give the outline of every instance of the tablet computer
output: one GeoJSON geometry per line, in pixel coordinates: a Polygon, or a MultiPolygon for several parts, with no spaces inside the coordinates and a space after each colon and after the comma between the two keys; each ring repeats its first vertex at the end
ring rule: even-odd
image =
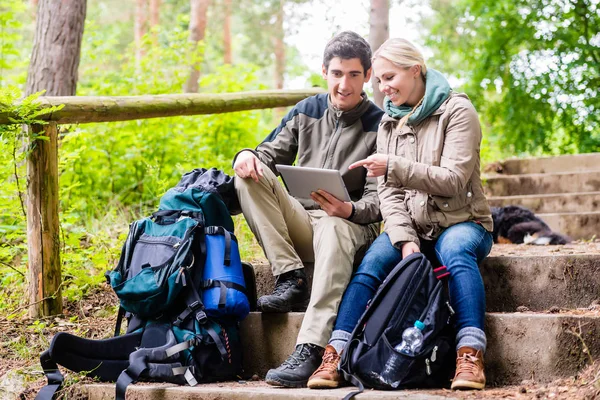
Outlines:
{"type": "Polygon", "coordinates": [[[303,167],[276,164],[276,168],[280,173],[289,193],[295,198],[306,199],[311,199],[310,194],[320,189],[324,190],[333,195],[341,201],[351,201],[350,197],[348,193],[341,175],[338,170],[303,167]]]}

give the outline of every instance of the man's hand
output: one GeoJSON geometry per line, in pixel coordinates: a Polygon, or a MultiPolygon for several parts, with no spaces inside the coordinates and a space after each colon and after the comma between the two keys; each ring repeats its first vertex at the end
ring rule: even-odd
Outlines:
{"type": "Polygon", "coordinates": [[[406,242],[406,243],[402,245],[402,257],[403,259],[410,255],[411,254],[416,252],[420,252],[420,248],[419,247],[416,243],[412,242],[406,242]]]}
{"type": "Polygon", "coordinates": [[[352,210],[352,204],[349,202],[345,202],[341,201],[331,194],[321,189],[316,192],[312,192],[311,195],[312,199],[330,216],[335,216],[340,217],[346,219],[351,216],[352,210]]]}
{"type": "Polygon", "coordinates": [[[351,164],[348,168],[353,169],[362,166],[366,168],[368,177],[377,177],[382,176],[386,173],[388,162],[388,155],[384,154],[374,154],[364,159],[351,164]]]}
{"type": "Polygon", "coordinates": [[[250,151],[243,151],[239,153],[234,164],[233,168],[237,176],[241,178],[252,178],[256,182],[258,182],[259,178],[263,176],[263,169],[260,160],[250,151]]]}

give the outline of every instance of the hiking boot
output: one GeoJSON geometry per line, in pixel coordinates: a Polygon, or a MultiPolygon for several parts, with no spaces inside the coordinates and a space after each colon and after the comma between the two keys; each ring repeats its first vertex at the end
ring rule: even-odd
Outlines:
{"type": "Polygon", "coordinates": [[[455,377],[452,382],[451,389],[458,390],[483,389],[485,386],[486,380],[484,372],[483,353],[472,348],[468,347],[461,347],[458,351],[455,377]]]}
{"type": "Polygon", "coordinates": [[[321,365],[319,367],[308,380],[307,386],[312,389],[337,388],[345,382],[338,369],[340,361],[340,356],[332,345],[327,345],[323,356],[321,365]]]}
{"type": "Polygon", "coordinates": [[[257,307],[260,311],[269,313],[284,313],[292,311],[305,311],[309,301],[308,284],[304,269],[297,269],[285,273],[278,276],[273,293],[274,294],[262,296],[258,299],[257,307]]]}
{"type": "Polygon", "coordinates": [[[323,353],[323,348],[313,344],[298,344],[294,351],[278,368],[269,370],[266,375],[265,382],[274,386],[281,386],[293,388],[297,388],[306,387],[308,379],[317,368],[321,360],[323,353]]]}

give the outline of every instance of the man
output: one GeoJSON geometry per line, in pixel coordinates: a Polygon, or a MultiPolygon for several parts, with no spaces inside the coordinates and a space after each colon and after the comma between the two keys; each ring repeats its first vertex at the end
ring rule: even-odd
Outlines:
{"type": "MultiPolygon", "coordinates": [[[[371,51],[367,42],[354,32],[342,32],[330,40],[325,49],[322,69],[323,77],[327,80],[328,93],[307,98],[296,105],[269,136],[254,150],[244,149],[234,157],[235,185],[245,218],[264,251],[277,282],[272,295],[262,296],[258,301],[258,308],[263,312],[303,311],[308,306],[293,354],[280,367],[267,371],[266,382],[273,385],[291,387],[303,387],[321,362],[324,353],[343,293],[350,280],[355,254],[369,246],[378,234],[380,215],[375,179],[367,178],[365,169],[348,170],[349,165],[376,152],[376,131],[383,112],[369,100],[362,89],[371,76],[371,51]],[[278,181],[275,164],[294,164],[301,166],[340,170],[352,201],[345,202],[322,190],[312,194],[312,201],[292,199],[278,181]],[[314,274],[310,301],[303,261],[314,262],[314,274]]],[[[328,346],[326,355],[330,353],[333,347],[328,346]]]]}

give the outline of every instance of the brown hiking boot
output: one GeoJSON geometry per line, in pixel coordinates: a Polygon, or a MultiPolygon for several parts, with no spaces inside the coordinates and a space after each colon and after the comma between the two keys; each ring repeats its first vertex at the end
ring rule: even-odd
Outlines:
{"type": "Polygon", "coordinates": [[[486,380],[484,370],[483,353],[472,348],[468,347],[461,347],[458,351],[455,377],[452,382],[451,389],[458,390],[483,389],[485,386],[486,380]]]}
{"type": "Polygon", "coordinates": [[[340,362],[340,357],[334,347],[330,345],[327,345],[323,356],[321,365],[319,367],[312,375],[309,379],[307,386],[312,389],[334,388],[338,387],[345,382],[343,378],[338,370],[338,366],[340,362]]]}

